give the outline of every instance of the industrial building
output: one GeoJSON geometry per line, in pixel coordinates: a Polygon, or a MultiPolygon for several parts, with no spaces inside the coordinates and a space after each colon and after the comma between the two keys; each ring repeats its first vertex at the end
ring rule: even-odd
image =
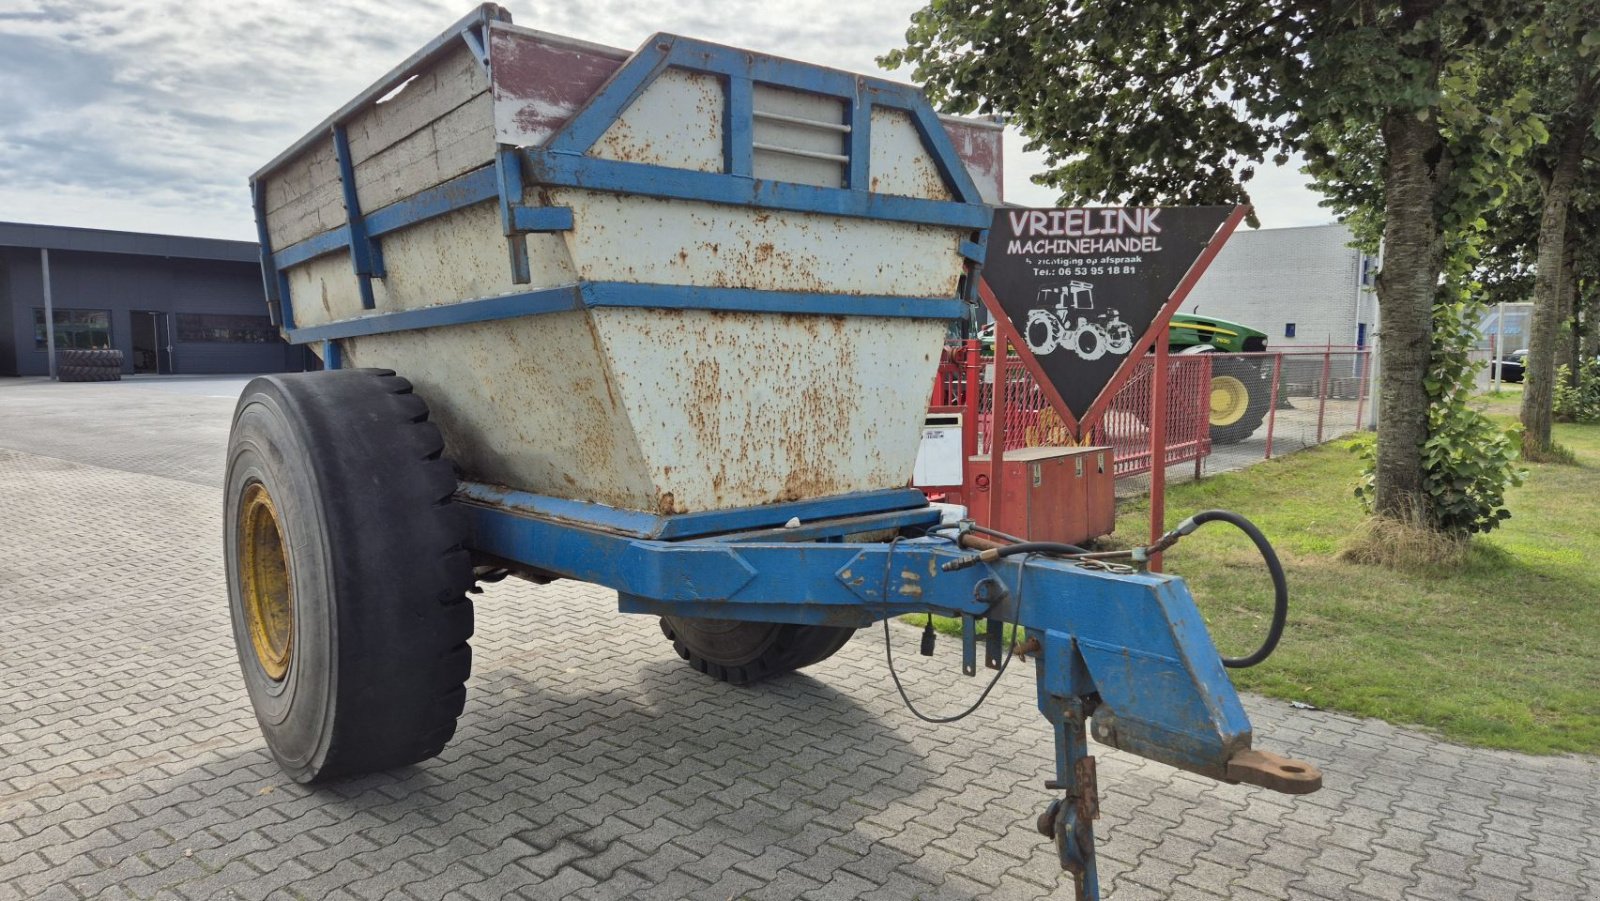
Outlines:
{"type": "Polygon", "coordinates": [[[1268,347],[1277,348],[1367,345],[1376,324],[1377,307],[1373,286],[1377,259],[1351,246],[1354,237],[1345,225],[1331,225],[1259,230],[1241,228],[1232,235],[1184,302],[1183,310],[1235,321],[1266,332],[1268,347]]]}
{"type": "Polygon", "coordinates": [[[268,319],[263,297],[258,245],[250,242],[0,222],[0,375],[49,375],[49,341],[53,337],[56,348],[113,348],[123,350],[125,374],[209,374],[304,370],[312,360],[305,349],[286,344],[268,319]]]}

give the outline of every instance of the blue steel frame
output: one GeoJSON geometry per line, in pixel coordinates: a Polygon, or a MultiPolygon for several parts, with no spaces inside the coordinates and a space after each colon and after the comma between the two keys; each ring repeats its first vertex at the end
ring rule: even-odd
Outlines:
{"type": "Polygon", "coordinates": [[[384,278],[381,236],[480,203],[497,200],[514,284],[530,282],[526,234],[569,231],[574,223],[570,208],[525,206],[521,201],[531,186],[546,185],[849,217],[970,228],[973,234],[959,249],[972,266],[980,266],[989,212],[932,109],[916,88],[666,34],[652,36],[571,119],[539,148],[500,147],[492,163],[368,214],[360,210],[345,124],[352,116],[463,41],[488,72],[487,29],[510,18],[496,6],[487,5],[466,17],[256,174],[252,180],[268,305],[274,320],[292,343],[330,342],[350,337],[603,306],[947,319],[961,317],[971,297],[910,298],[703,288],[677,285],[587,282],[508,295],[478,298],[420,310],[379,312],[306,329],[296,326],[286,271],[317,257],[348,250],[365,310],[377,307],[371,280],[384,278]],[[596,158],[587,154],[611,123],[665,71],[674,68],[718,76],[724,86],[724,172],[712,173],[596,158]],[[846,186],[833,189],[753,177],[753,87],[758,83],[832,96],[845,102],[846,186]],[[332,135],[347,216],[345,225],[274,251],[267,229],[263,180],[325,135],[332,135]],[[874,106],[898,109],[909,116],[953,199],[937,200],[874,193],[870,189],[870,117],[874,106]]]}
{"type": "MultiPolygon", "coordinates": [[[[1048,786],[1066,791],[1052,824],[1060,863],[1078,878],[1083,898],[1099,898],[1092,822],[1099,803],[1086,731],[1091,714],[1101,743],[1215,779],[1237,781],[1232,764],[1252,746],[1252,728],[1191,596],[1180,579],[1156,573],[1112,573],[1069,561],[1009,558],[947,573],[942,564],[971,555],[937,531],[938,512],[922,506],[838,516],[840,498],[773,512],[766,523],[790,512],[825,514],[797,525],[747,529],[749,510],[708,515],[692,523],[594,507],[468,483],[456,495],[470,522],[469,546],[486,560],[510,561],[548,576],[585,580],[616,589],[622,613],[857,627],[893,616],[931,611],[964,619],[963,672],[975,674],[976,620],[988,619],[991,637],[1000,635],[1000,623],[1016,623],[1037,643],[1035,670],[1039,707],[1056,732],[1056,774],[1048,786]]],[[[1000,663],[998,646],[991,643],[987,659],[1000,663]]]]}

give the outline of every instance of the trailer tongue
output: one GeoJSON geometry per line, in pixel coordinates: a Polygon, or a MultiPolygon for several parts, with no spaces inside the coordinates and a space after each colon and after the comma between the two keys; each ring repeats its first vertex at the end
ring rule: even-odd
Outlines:
{"type": "Polygon", "coordinates": [[[826,659],[860,627],[910,612],[962,617],[964,671],[1032,659],[1041,710],[1056,732],[1055,799],[1038,819],[1085,898],[1098,897],[1092,826],[1099,805],[1089,728],[1100,743],[1222,780],[1300,794],[1321,786],[1315,768],[1252,748],[1251,726],[1184,582],[1141,570],[1138,550],[1120,561],[1060,547],[1006,546],[950,524],[907,484],[947,321],[963,313],[998,188],[999,132],[993,124],[940,119],[912,87],[660,33],[632,54],[518,27],[489,4],[464,18],[253,176],[268,303],[288,340],[317,348],[328,372],[256,379],[241,396],[230,443],[226,517],[230,598],[242,670],[269,749],[293,777],[308,782],[420,761],[442,750],[464,705],[474,580],[571,578],[615,588],[621,611],[658,615],[676,651],[708,676],[747,683],[826,659]],[[999,643],[1006,622],[1026,628],[1026,639],[1009,649],[999,643]]]}

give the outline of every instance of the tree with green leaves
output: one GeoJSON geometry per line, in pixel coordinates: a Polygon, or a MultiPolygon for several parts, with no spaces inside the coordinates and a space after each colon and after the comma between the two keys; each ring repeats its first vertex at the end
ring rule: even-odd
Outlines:
{"type": "Polygon", "coordinates": [[[1526,97],[1482,77],[1481,58],[1502,48],[1526,27],[1531,10],[1505,3],[1404,0],[1329,4],[1308,0],[1214,3],[1203,0],[1150,0],[1135,4],[1040,0],[934,0],[913,16],[906,47],[883,58],[888,66],[910,65],[933,99],[953,113],[1004,112],[1045,155],[1049,169],[1035,180],[1062,191],[1062,202],[1207,203],[1248,201],[1247,181],[1266,159],[1282,165],[1294,152],[1305,152],[1319,183],[1360,234],[1382,239],[1384,257],[1379,279],[1381,353],[1380,426],[1372,490],[1379,515],[1406,520],[1433,509],[1429,489],[1430,392],[1435,314],[1449,237],[1477,224],[1504,164],[1539,138],[1538,123],[1516,114],[1526,97]]]}
{"type": "Polygon", "coordinates": [[[1534,309],[1521,414],[1524,458],[1537,459],[1552,457],[1552,408],[1560,323],[1571,318],[1571,311],[1572,269],[1576,250],[1568,240],[1569,215],[1582,190],[1586,161],[1600,146],[1600,2],[1589,0],[1556,0],[1541,5],[1542,15],[1518,45],[1532,70],[1537,112],[1546,119],[1550,137],[1533,156],[1533,169],[1542,188],[1534,266],[1534,309]]]}

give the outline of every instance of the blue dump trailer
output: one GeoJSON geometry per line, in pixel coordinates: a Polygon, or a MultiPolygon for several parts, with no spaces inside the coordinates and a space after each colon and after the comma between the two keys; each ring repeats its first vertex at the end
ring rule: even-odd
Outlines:
{"type": "Polygon", "coordinates": [[[271,753],[294,779],[312,782],[414,763],[437,754],[452,737],[469,676],[473,584],[505,577],[587,580],[616,590],[621,611],[659,616],[670,647],[708,677],[746,684],[826,659],[866,624],[928,610],[964,621],[963,669],[1031,665],[1057,751],[1038,822],[1086,898],[1098,896],[1092,824],[1099,805],[1088,731],[1101,743],[1207,776],[1299,794],[1321,785],[1315,768],[1253,748],[1251,726],[1184,582],[1144,570],[1147,549],[1110,554],[1010,540],[949,520],[909,486],[928,394],[950,320],[965,315],[999,188],[999,127],[939,117],[910,86],[662,33],[629,52],[519,27],[489,4],[464,17],[252,177],[268,307],[286,339],[320,353],[325,371],[255,379],[242,394],[233,423],[226,481],[227,562],[235,638],[250,697],[271,753]],[[1026,639],[1002,646],[1003,623],[1024,627],[1026,639]]]}

